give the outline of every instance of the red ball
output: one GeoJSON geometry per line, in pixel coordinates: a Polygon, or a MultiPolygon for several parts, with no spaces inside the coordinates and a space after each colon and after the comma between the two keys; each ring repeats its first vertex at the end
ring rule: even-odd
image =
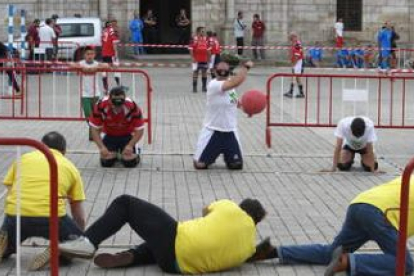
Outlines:
{"type": "Polygon", "coordinates": [[[260,113],[266,108],[267,98],[265,94],[259,91],[255,90],[251,90],[244,93],[241,98],[241,103],[243,111],[250,116],[260,113]]]}

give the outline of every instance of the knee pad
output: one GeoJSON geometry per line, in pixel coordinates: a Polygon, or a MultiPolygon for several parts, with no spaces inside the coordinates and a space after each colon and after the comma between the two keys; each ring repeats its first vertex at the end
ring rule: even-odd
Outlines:
{"type": "Polygon", "coordinates": [[[231,163],[227,163],[227,168],[231,170],[242,170],[243,168],[243,163],[241,162],[235,162],[231,163]]]}
{"type": "MultiPolygon", "coordinates": [[[[366,165],[361,161],[361,166],[363,167],[364,171],[369,172],[371,172],[371,168],[370,167],[366,165]]],[[[378,168],[378,162],[375,162],[374,167],[375,170],[379,169],[378,168]]]]}
{"type": "Polygon", "coordinates": [[[128,168],[132,168],[136,167],[139,163],[140,162],[140,158],[138,155],[136,158],[129,160],[122,159],[121,161],[124,166],[124,167],[128,168]]]}
{"type": "Polygon", "coordinates": [[[352,162],[343,163],[339,163],[337,164],[337,168],[341,171],[350,171],[350,170],[352,166],[353,162],[351,161],[352,162]]]}
{"type": "Polygon", "coordinates": [[[113,167],[113,166],[115,163],[117,159],[116,158],[110,159],[105,159],[101,158],[101,166],[104,167],[113,167]]]}

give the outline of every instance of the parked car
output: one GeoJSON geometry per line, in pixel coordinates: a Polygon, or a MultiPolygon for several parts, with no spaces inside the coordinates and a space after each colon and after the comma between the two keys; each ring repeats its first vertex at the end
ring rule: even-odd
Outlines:
{"type": "MultiPolygon", "coordinates": [[[[71,60],[79,60],[83,58],[83,51],[86,46],[95,46],[98,55],[100,55],[101,49],[102,23],[99,18],[82,18],[74,17],[72,18],[57,18],[57,23],[61,26],[62,32],[58,40],[59,51],[58,52],[58,59],[71,60]]],[[[21,50],[21,38],[15,39],[13,44],[15,49],[20,52],[21,50]]],[[[45,25],[44,21],[41,21],[40,26],[45,25]]],[[[28,50],[25,57],[29,56],[28,50]]]]}
{"type": "Polygon", "coordinates": [[[57,24],[59,24],[62,30],[61,34],[58,41],[59,51],[59,58],[68,59],[79,60],[83,58],[83,51],[85,47],[92,45],[96,47],[98,53],[100,53],[101,46],[102,26],[102,21],[98,18],[57,18],[57,24]]]}

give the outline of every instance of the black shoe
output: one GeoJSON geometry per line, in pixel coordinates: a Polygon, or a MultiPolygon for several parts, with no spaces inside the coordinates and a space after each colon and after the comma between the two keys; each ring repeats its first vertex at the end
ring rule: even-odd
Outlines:
{"type": "Polygon", "coordinates": [[[113,254],[107,253],[103,253],[96,256],[94,260],[95,265],[102,268],[108,268],[127,267],[134,263],[134,254],[129,251],[124,251],[117,253],[113,254]]]}
{"type": "Polygon", "coordinates": [[[207,88],[205,87],[203,87],[202,90],[202,92],[207,92],[207,88]]]}
{"type": "Polygon", "coordinates": [[[305,95],[302,93],[298,94],[294,97],[299,98],[305,98],[305,95]]]}
{"type": "Polygon", "coordinates": [[[290,91],[284,94],[285,97],[292,98],[293,97],[293,93],[290,91]]]}
{"type": "Polygon", "coordinates": [[[275,257],[270,257],[271,252],[277,249],[270,243],[270,238],[268,237],[266,238],[256,246],[256,251],[253,256],[252,256],[246,261],[251,262],[252,262],[264,260],[275,257]]]}

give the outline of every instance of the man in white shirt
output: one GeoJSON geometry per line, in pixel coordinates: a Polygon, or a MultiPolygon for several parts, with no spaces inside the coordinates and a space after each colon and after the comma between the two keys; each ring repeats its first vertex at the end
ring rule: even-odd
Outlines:
{"type": "Polygon", "coordinates": [[[340,48],[343,47],[343,34],[344,28],[343,19],[341,18],[339,18],[337,22],[336,22],[334,26],[336,39],[336,47],[340,48]]]}
{"type": "MultiPolygon", "coordinates": [[[[247,26],[243,21],[243,12],[241,11],[239,11],[237,17],[234,22],[234,35],[236,39],[236,43],[238,47],[244,47],[244,40],[245,30],[247,26]]],[[[243,54],[243,48],[238,48],[238,50],[237,51],[239,56],[242,56],[243,54]]]]}
{"type": "Polygon", "coordinates": [[[55,32],[52,27],[53,21],[53,20],[49,18],[45,20],[45,25],[41,26],[39,30],[40,43],[39,47],[40,49],[44,49],[46,58],[47,60],[51,60],[53,56],[53,42],[56,38],[56,36],[55,32]]]}
{"type": "Polygon", "coordinates": [[[207,169],[209,165],[214,163],[221,153],[224,155],[224,160],[228,169],[235,170],[239,170],[243,168],[243,160],[237,130],[237,108],[240,107],[237,94],[235,88],[242,84],[246,78],[248,70],[253,66],[253,62],[249,61],[245,63],[236,76],[229,78],[230,72],[229,64],[225,62],[218,63],[216,67],[216,79],[211,80],[207,88],[207,103],[206,114],[204,120],[204,126],[199,136],[194,157],[194,167],[197,169],[207,169]]]}
{"type": "Polygon", "coordinates": [[[349,171],[351,168],[354,161],[355,153],[359,153],[361,157],[361,165],[365,171],[374,172],[378,169],[378,164],[374,153],[373,144],[377,139],[374,127],[374,123],[367,117],[347,117],[340,120],[334,133],[337,139],[333,159],[333,165],[331,171],[336,171],[337,168],[341,171],[349,171]]]}

